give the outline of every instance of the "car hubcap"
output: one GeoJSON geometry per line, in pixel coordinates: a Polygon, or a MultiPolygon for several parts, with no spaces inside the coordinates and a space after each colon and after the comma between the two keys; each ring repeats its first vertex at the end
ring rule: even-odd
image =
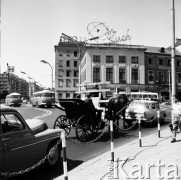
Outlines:
{"type": "Polygon", "coordinates": [[[55,149],[51,148],[50,152],[49,153],[48,159],[49,163],[53,165],[54,164],[57,162],[58,156],[59,152],[58,154],[58,149],[57,148],[55,149]]]}

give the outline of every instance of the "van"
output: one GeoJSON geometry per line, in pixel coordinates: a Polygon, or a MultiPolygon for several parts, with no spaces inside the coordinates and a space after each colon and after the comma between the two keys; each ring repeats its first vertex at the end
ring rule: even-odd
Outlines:
{"type": "Polygon", "coordinates": [[[15,107],[20,107],[22,103],[21,94],[14,92],[16,93],[12,93],[6,96],[5,103],[6,106],[15,106],[13,107],[17,106],[15,107]]]}

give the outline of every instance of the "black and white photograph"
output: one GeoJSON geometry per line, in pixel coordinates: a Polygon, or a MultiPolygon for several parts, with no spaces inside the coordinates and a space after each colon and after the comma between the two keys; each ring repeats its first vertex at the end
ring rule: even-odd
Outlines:
{"type": "Polygon", "coordinates": [[[0,0],[0,89],[0,180],[131,180],[176,180],[181,179],[181,158],[180,154],[181,144],[181,0],[0,0]]]}

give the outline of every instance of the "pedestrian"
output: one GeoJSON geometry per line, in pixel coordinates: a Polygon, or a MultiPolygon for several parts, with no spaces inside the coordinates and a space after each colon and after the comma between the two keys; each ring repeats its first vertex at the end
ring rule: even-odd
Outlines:
{"type": "Polygon", "coordinates": [[[92,110],[93,112],[97,110],[96,109],[93,103],[91,98],[91,94],[89,93],[88,92],[86,99],[84,100],[88,105],[89,103],[89,106],[92,110]]]}
{"type": "Polygon", "coordinates": [[[81,95],[79,94],[77,94],[76,97],[77,99],[81,99],[81,95]]]}
{"type": "Polygon", "coordinates": [[[173,98],[172,111],[172,115],[173,121],[172,119],[172,124],[169,125],[170,128],[172,132],[172,138],[171,143],[177,142],[176,141],[176,134],[178,129],[180,129],[181,131],[181,119],[180,121],[181,115],[181,103],[179,102],[178,95],[174,95],[173,98]]]}

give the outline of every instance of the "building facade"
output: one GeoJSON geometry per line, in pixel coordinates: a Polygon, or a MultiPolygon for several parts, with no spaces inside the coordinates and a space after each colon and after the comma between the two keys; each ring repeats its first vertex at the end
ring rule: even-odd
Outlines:
{"type": "MultiPolygon", "coordinates": [[[[171,88],[172,81],[171,62],[171,52],[169,49],[162,47],[146,47],[145,56],[145,86],[146,84],[145,90],[149,91],[156,92],[161,96],[166,97],[166,99],[170,99],[172,86],[171,88]]],[[[181,95],[181,53],[176,50],[175,54],[176,76],[176,91],[180,97],[181,95]]]]}
{"type": "Polygon", "coordinates": [[[27,99],[29,99],[33,93],[37,91],[42,90],[42,88],[38,86],[35,82],[28,82],[22,78],[20,78],[12,73],[9,73],[5,72],[1,74],[0,75],[0,94],[3,95],[3,93],[8,94],[15,92],[19,93],[23,97],[27,99]]]}
{"type": "MultiPolygon", "coordinates": [[[[78,47],[76,44],[69,40],[62,38],[61,38],[59,43],[58,46],[55,46],[55,89],[56,99],[63,98],[75,98],[78,85],[79,69],[80,56],[79,52],[78,47]]],[[[81,41],[79,44],[81,45],[81,41]]]]}
{"type": "Polygon", "coordinates": [[[145,90],[145,73],[144,56],[145,48],[141,46],[130,46],[115,44],[87,44],[84,54],[81,61],[81,83],[102,82],[111,82],[107,86],[111,91],[113,93],[117,91],[128,91],[126,92],[135,91],[141,91],[145,90]]]}
{"type": "MultiPolygon", "coordinates": [[[[99,82],[111,82],[105,87],[111,89],[111,93],[122,91],[128,92],[145,91],[158,92],[160,96],[168,98],[171,90],[171,70],[170,72],[171,51],[168,50],[162,47],[151,47],[135,45],[108,44],[98,44],[88,43],[85,45],[81,58],[79,55],[79,49],[75,42],[61,39],[57,47],[55,45],[55,89],[57,98],[74,98],[78,89],[78,83],[80,79],[81,84],[99,82]],[[79,74],[79,69],[80,71],[80,77],[79,74]]],[[[179,94],[181,91],[181,53],[176,50],[176,57],[177,85],[176,90],[179,94]]],[[[82,43],[81,41],[76,43],[82,43]]]]}

